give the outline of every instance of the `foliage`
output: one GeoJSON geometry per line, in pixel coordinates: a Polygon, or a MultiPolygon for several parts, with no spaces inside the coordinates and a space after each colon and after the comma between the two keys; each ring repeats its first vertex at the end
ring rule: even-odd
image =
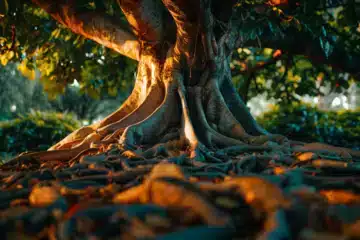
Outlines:
{"type": "Polygon", "coordinates": [[[307,95],[312,96],[328,94],[330,92],[342,92],[350,87],[352,82],[359,79],[358,71],[353,74],[339,67],[343,62],[349,62],[353,69],[360,64],[351,56],[360,54],[360,26],[358,21],[360,12],[360,4],[356,1],[316,1],[289,1],[288,8],[282,8],[275,6],[271,8],[263,8],[260,4],[265,1],[239,1],[239,25],[244,41],[254,41],[253,48],[240,49],[233,54],[232,71],[239,92],[245,101],[261,93],[267,92],[268,98],[274,98],[283,103],[288,104],[293,101],[300,101],[300,96],[307,95]],[[300,55],[296,50],[309,40],[316,46],[316,50],[309,48],[308,52],[312,57],[300,55]],[[269,38],[275,38],[280,42],[284,50],[265,48],[270,46],[267,42],[269,38]],[[317,60],[326,58],[336,63],[331,66],[325,64],[317,60]]]}
{"type": "Polygon", "coordinates": [[[38,87],[34,81],[29,81],[18,72],[15,64],[10,64],[5,67],[0,67],[0,121],[14,117],[14,112],[23,113],[28,112],[30,108],[37,108],[37,106],[43,106],[47,100],[44,96],[44,93],[38,87]],[[17,109],[10,109],[15,108],[17,109]]]}
{"type": "MultiPolygon", "coordinates": [[[[132,81],[136,66],[135,62],[119,55],[104,47],[73,33],[62,25],[58,24],[43,10],[30,3],[32,1],[17,0],[7,1],[7,8],[0,12],[0,62],[3,66],[10,62],[20,62],[19,70],[26,76],[32,79],[35,77],[35,70],[39,70],[41,74],[40,79],[50,98],[54,98],[60,93],[64,93],[66,89],[66,84],[72,84],[75,79],[80,83],[80,88],[82,93],[86,93],[94,98],[98,98],[102,95],[107,94],[111,96],[117,95],[117,92],[127,90],[132,81]]],[[[115,4],[106,4],[110,1],[79,1],[78,7],[87,10],[96,6],[96,11],[105,10],[109,14],[122,20],[122,14],[120,8],[115,4]]]]}
{"type": "Polygon", "coordinates": [[[65,115],[61,113],[54,113],[37,112],[33,112],[25,115],[21,115],[17,118],[9,121],[0,122],[0,153],[14,155],[26,151],[38,151],[45,150],[66,136],[73,131],[80,127],[80,123],[71,115],[65,115]]]}
{"type": "MultiPolygon", "coordinates": [[[[299,99],[304,93],[312,96],[324,93],[323,85],[328,84],[331,91],[342,91],[358,78],[335,66],[346,62],[356,68],[360,63],[351,56],[360,55],[360,30],[358,20],[360,9],[358,1],[338,1],[316,0],[309,1],[251,0],[238,0],[234,20],[244,42],[253,42],[253,47],[236,52],[233,56],[233,71],[234,81],[245,101],[259,93],[266,92],[268,97],[287,103],[299,99]],[[305,44],[309,41],[315,43],[317,48],[308,50],[313,54],[312,60],[296,52],[297,47],[296,43],[305,44]],[[283,50],[279,59],[271,64],[267,64],[279,51],[268,44],[268,39],[277,39],[283,50]],[[329,66],[315,59],[329,58],[336,64],[329,66]],[[258,66],[254,72],[250,71],[254,66],[258,66]],[[338,52],[347,58],[340,58],[338,52]]],[[[81,84],[81,91],[95,98],[105,94],[114,95],[128,89],[133,79],[136,63],[118,55],[112,51],[73,33],[63,26],[57,23],[43,10],[24,0],[6,0],[0,7],[0,24],[2,28],[0,35],[0,48],[8,50],[0,52],[0,61],[4,65],[11,61],[21,62],[19,69],[28,78],[34,78],[34,69],[41,71],[41,81],[50,97],[55,98],[56,94],[65,92],[67,84],[72,84],[75,78],[81,84]]],[[[81,0],[76,2],[76,10],[80,12],[90,11],[103,12],[121,22],[125,22],[124,17],[116,1],[81,0]]]]}
{"type": "Polygon", "coordinates": [[[322,142],[337,146],[348,147],[358,149],[360,148],[360,109],[353,111],[337,111],[327,112],[318,110],[317,108],[309,105],[294,103],[295,104],[284,106],[277,106],[272,110],[265,113],[257,119],[262,126],[271,133],[283,134],[293,140],[308,142],[322,142]]]}
{"type": "Polygon", "coordinates": [[[327,65],[317,65],[312,63],[309,59],[304,56],[299,55],[295,56],[284,55],[280,50],[251,48],[240,49],[233,55],[235,56],[232,62],[233,81],[243,99],[248,100],[260,94],[266,93],[268,99],[275,99],[281,104],[288,104],[294,101],[300,101],[302,96],[322,96],[327,95],[332,92],[341,93],[345,92],[356,80],[353,76],[348,73],[340,71],[332,71],[331,67],[327,65]],[[246,68],[258,68],[253,72],[246,72],[246,68]],[[273,59],[276,54],[282,54],[282,57],[277,57],[274,61],[273,59]],[[265,65],[262,67],[256,67],[259,63],[265,65]]]}

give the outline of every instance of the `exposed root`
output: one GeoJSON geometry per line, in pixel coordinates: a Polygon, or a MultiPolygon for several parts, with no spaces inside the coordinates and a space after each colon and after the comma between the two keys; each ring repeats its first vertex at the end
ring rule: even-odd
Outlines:
{"type": "MultiPolygon", "coordinates": [[[[142,103],[140,96],[143,91],[141,88],[141,83],[139,83],[135,82],[135,86],[129,97],[126,100],[120,107],[120,108],[102,120],[97,126],[97,128],[101,128],[122,119],[132,112],[135,109],[142,103]]],[[[137,81],[140,81],[140,78],[137,78],[137,81]]]]}
{"type": "MultiPolygon", "coordinates": [[[[25,162],[31,159],[42,162],[56,160],[72,163],[78,162],[80,158],[96,150],[98,153],[110,151],[112,144],[121,143],[115,149],[121,147],[120,153],[122,157],[146,161],[154,160],[154,164],[158,162],[157,158],[176,158],[185,155],[191,161],[185,160],[192,174],[199,175],[196,171],[204,170],[208,172],[214,171],[219,173],[214,176],[225,176],[229,171],[235,173],[258,171],[265,171],[265,164],[255,165],[255,161],[262,161],[266,163],[274,159],[289,165],[290,169],[301,165],[310,164],[315,167],[333,166],[342,167],[338,164],[332,165],[328,160],[340,160],[348,162],[359,158],[359,152],[351,150],[317,143],[312,144],[292,143],[282,136],[269,134],[254,136],[248,134],[235,116],[218,86],[218,82],[215,78],[207,82],[206,88],[196,86],[184,88],[181,73],[172,74],[172,79],[164,84],[164,88],[159,86],[150,88],[147,97],[139,107],[119,121],[115,122],[96,130],[91,126],[82,128],[67,137],[55,146],[53,151],[26,154],[15,159],[11,162],[25,162]],[[180,124],[177,120],[181,115],[182,120],[180,124]],[[249,157],[249,153],[256,154],[249,157]],[[176,108],[181,104],[181,109],[176,108]]],[[[131,165],[124,160],[122,164],[124,168],[130,169],[131,165]]]]}
{"type": "MultiPolygon", "coordinates": [[[[196,121],[200,126],[203,126],[207,142],[211,148],[216,147],[223,147],[237,145],[241,144],[240,145],[244,144],[244,143],[238,140],[225,136],[211,128],[208,122],[207,121],[206,117],[201,100],[201,89],[199,88],[194,88],[190,90],[190,92],[195,102],[194,103],[194,108],[190,108],[194,113],[196,121]]],[[[201,127],[196,126],[198,127],[196,129],[201,127]]]]}
{"type": "Polygon", "coordinates": [[[72,159],[71,158],[69,162],[70,164],[78,160],[80,160],[81,157],[92,152],[98,152],[99,150],[98,148],[94,148],[90,147],[91,148],[88,148],[80,152],[74,157],[72,159]]]}
{"type": "Polygon", "coordinates": [[[122,123],[126,128],[131,121],[138,122],[144,119],[160,104],[162,100],[161,96],[162,96],[161,90],[161,86],[157,84],[160,69],[159,65],[152,55],[143,55],[140,60],[139,66],[134,88],[130,95],[118,110],[117,110],[99,122],[79,129],[75,131],[53,146],[48,149],[51,150],[68,149],[74,147],[75,144],[80,142],[85,139],[88,135],[97,131],[105,136],[111,133],[113,129],[119,129],[122,123]],[[141,114],[139,114],[140,110],[136,111],[141,105],[145,105],[140,109],[144,109],[141,114]],[[152,100],[145,103],[143,102],[148,99],[152,100]],[[124,119],[128,116],[127,120],[124,119]]]}
{"type": "Polygon", "coordinates": [[[147,159],[155,157],[173,157],[181,155],[180,153],[183,148],[184,150],[185,142],[181,139],[179,140],[168,141],[165,143],[160,143],[142,152],[141,155],[147,159]]]}
{"type": "Polygon", "coordinates": [[[181,208],[186,209],[190,209],[200,217],[209,225],[218,225],[223,226],[227,224],[230,224],[231,220],[229,216],[215,208],[215,206],[195,187],[185,181],[185,177],[180,168],[175,165],[169,164],[158,164],[152,171],[150,175],[143,184],[135,188],[132,188],[115,196],[113,201],[116,203],[134,203],[138,202],[145,203],[151,202],[160,206],[181,208]]]}
{"type": "Polygon", "coordinates": [[[9,161],[0,167],[3,171],[4,170],[13,166],[20,166],[23,164],[27,164],[35,161],[36,162],[58,161],[68,161],[73,158],[77,156],[80,152],[85,151],[90,147],[88,146],[83,145],[83,146],[71,149],[46,151],[40,152],[31,153],[22,155],[14,158],[9,161]]]}
{"type": "Polygon", "coordinates": [[[80,144],[83,140],[84,139],[80,139],[72,141],[69,142],[65,141],[65,143],[61,144],[57,143],[60,145],[55,145],[52,147],[48,149],[50,150],[56,150],[69,149],[76,145],[80,144]]]}
{"type": "Polygon", "coordinates": [[[51,150],[56,150],[68,148],[72,148],[74,144],[78,144],[82,142],[89,134],[94,133],[95,129],[96,131],[96,127],[95,125],[91,125],[89,126],[81,127],[81,128],[76,130],[70,134],[58,143],[48,149],[51,150]]]}
{"type": "Polygon", "coordinates": [[[207,107],[206,112],[207,119],[211,122],[216,129],[214,130],[219,130],[219,132],[233,138],[237,139],[246,140],[250,137],[243,128],[238,122],[230,111],[225,102],[221,94],[217,85],[217,81],[213,78],[208,84],[205,89],[206,93],[209,97],[206,103],[205,103],[207,107]]]}
{"type": "Polygon", "coordinates": [[[220,87],[220,90],[229,109],[236,119],[247,132],[249,134],[254,135],[252,136],[267,135],[268,132],[259,126],[251,115],[246,105],[245,105],[236,91],[231,81],[231,75],[230,70],[225,71],[226,75],[220,87]]]}
{"type": "Polygon", "coordinates": [[[337,147],[322,143],[309,143],[297,148],[305,151],[313,152],[320,151],[325,151],[332,152],[338,154],[344,158],[349,158],[353,157],[360,160],[360,151],[356,151],[351,149],[341,147],[337,147]]]}
{"type": "MultiPolygon", "coordinates": [[[[233,90],[232,86],[227,86],[227,81],[225,78],[223,85],[224,89],[222,94],[217,86],[210,88],[215,89],[214,96],[211,100],[213,101],[217,101],[218,108],[221,112],[219,124],[217,125],[222,126],[220,130],[233,137],[241,140],[251,145],[259,145],[263,144],[268,141],[272,141],[290,147],[291,142],[284,136],[276,134],[269,134],[259,126],[257,124],[251,115],[247,116],[249,111],[243,112],[242,118],[249,120],[246,122],[243,120],[238,122],[239,118],[235,118],[238,114],[239,109],[243,104],[240,98],[236,95],[234,96],[233,90]],[[236,108],[232,105],[235,104],[236,108]],[[227,103],[225,99],[228,99],[227,103]]],[[[301,144],[297,143],[293,142],[293,144],[301,144]]]]}
{"type": "Polygon", "coordinates": [[[159,143],[163,143],[177,139],[180,139],[180,130],[178,129],[174,129],[174,131],[171,131],[165,134],[159,141],[159,143]]]}
{"type": "MultiPolygon", "coordinates": [[[[105,136],[89,128],[84,128],[63,140],[68,140],[80,133],[84,137],[82,141],[78,139],[56,145],[60,149],[44,152],[24,154],[3,165],[1,169],[6,169],[23,164],[32,163],[58,161],[68,164],[83,163],[79,160],[90,153],[103,154],[111,156],[117,156],[115,162],[120,161],[123,169],[129,170],[141,163],[150,167],[158,163],[160,159],[168,159],[169,162],[185,164],[189,175],[200,177],[221,178],[229,174],[242,174],[248,172],[267,172],[269,163],[275,160],[281,164],[275,167],[275,172],[284,172],[302,166],[311,166],[319,169],[332,168],[348,170],[351,162],[359,158],[359,152],[347,149],[317,143],[311,144],[298,143],[292,146],[283,142],[274,140],[274,135],[251,136],[247,134],[231,112],[216,84],[208,87],[211,91],[204,91],[199,87],[188,87],[187,92],[181,81],[165,83],[165,91],[162,102],[147,118],[137,123],[127,126],[120,122],[105,127],[111,129],[111,133],[105,136]],[[176,121],[181,114],[181,127],[176,121]],[[179,99],[181,104],[181,111],[177,108],[179,99]],[[208,96],[204,101],[203,96],[208,96]],[[207,106],[206,113],[203,109],[207,106]]],[[[133,116],[139,115],[143,116],[144,107],[138,107],[133,116]]],[[[89,163],[100,164],[106,160],[88,160],[89,163]]],[[[158,99],[154,92],[150,92],[147,96],[153,96],[158,99]]],[[[145,99],[143,106],[147,104],[145,99]]]]}
{"type": "Polygon", "coordinates": [[[200,142],[197,136],[196,135],[195,131],[191,118],[188,104],[186,100],[186,92],[185,87],[181,84],[179,84],[178,91],[179,96],[180,98],[182,110],[182,134],[188,142],[189,146],[193,149],[194,149],[198,146],[200,142]]]}
{"type": "Polygon", "coordinates": [[[110,134],[102,139],[102,143],[104,141],[109,141],[117,139],[125,130],[125,128],[121,128],[117,130],[111,134],[110,134]]]}
{"type": "Polygon", "coordinates": [[[169,84],[170,85],[166,84],[165,89],[166,89],[165,96],[164,100],[156,110],[144,120],[140,122],[127,127],[120,139],[120,143],[124,144],[133,145],[140,145],[146,143],[152,143],[157,142],[168,127],[174,114],[176,114],[176,109],[172,109],[171,106],[176,106],[176,100],[173,90],[172,92],[173,85],[169,84]]]}
{"type": "Polygon", "coordinates": [[[100,128],[97,130],[100,134],[105,135],[112,133],[120,128],[124,128],[142,121],[148,117],[157,109],[164,99],[164,95],[163,90],[158,84],[151,87],[148,95],[142,104],[127,116],[118,121],[100,128]]]}

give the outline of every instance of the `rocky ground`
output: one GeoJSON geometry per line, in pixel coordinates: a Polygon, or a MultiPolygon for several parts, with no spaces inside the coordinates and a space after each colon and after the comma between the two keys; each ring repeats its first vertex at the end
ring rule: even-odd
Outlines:
{"type": "Polygon", "coordinates": [[[41,162],[30,158],[9,162],[1,166],[0,177],[0,239],[190,239],[360,239],[360,163],[355,159],[341,157],[335,154],[305,153],[278,154],[262,149],[245,150],[240,148],[229,148],[221,154],[220,150],[212,160],[210,152],[207,162],[195,162],[184,156],[169,158],[160,156],[146,159],[131,151],[123,151],[114,146],[108,153],[95,153],[65,162],[53,161],[41,162]]]}

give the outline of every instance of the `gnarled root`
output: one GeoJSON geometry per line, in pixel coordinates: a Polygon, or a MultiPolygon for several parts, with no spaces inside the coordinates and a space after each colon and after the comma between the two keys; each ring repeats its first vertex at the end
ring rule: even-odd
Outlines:
{"type": "Polygon", "coordinates": [[[173,90],[174,86],[170,84],[165,84],[165,97],[160,105],[146,118],[142,121],[131,125],[127,127],[120,139],[120,143],[130,145],[140,145],[146,143],[154,143],[160,140],[160,138],[163,134],[168,128],[172,121],[173,116],[177,114],[173,106],[176,106],[176,99],[174,95],[173,90]]]}
{"type": "Polygon", "coordinates": [[[160,163],[154,167],[148,178],[144,182],[143,184],[120,193],[112,199],[116,203],[147,203],[151,202],[164,207],[182,208],[186,210],[190,209],[208,225],[218,225],[223,226],[231,223],[230,217],[217,209],[205,195],[198,189],[194,186],[185,181],[185,177],[182,171],[178,166],[171,164],[162,164],[160,163]]]}

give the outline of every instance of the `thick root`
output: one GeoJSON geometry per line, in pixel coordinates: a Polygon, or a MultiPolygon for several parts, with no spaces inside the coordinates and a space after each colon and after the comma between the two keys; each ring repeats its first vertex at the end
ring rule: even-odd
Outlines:
{"type": "Polygon", "coordinates": [[[327,151],[335,153],[345,158],[349,158],[353,157],[359,159],[360,159],[360,151],[358,151],[346,148],[341,147],[337,147],[322,143],[309,143],[297,148],[305,151],[310,151],[308,152],[319,151],[327,151]]]}
{"type": "Polygon", "coordinates": [[[220,90],[229,109],[244,129],[246,129],[247,133],[254,136],[265,135],[270,134],[258,125],[255,120],[251,115],[247,107],[243,102],[234,88],[231,82],[231,73],[230,76],[226,76],[221,86],[220,85],[220,90]]]}
{"type": "Polygon", "coordinates": [[[202,194],[200,190],[185,181],[185,177],[182,171],[178,166],[171,164],[162,164],[160,163],[154,167],[149,176],[142,185],[130,189],[115,196],[113,200],[116,203],[147,203],[151,202],[159,206],[182,208],[185,210],[191,209],[198,217],[202,218],[205,223],[215,226],[220,226],[229,225],[231,221],[230,217],[220,211],[208,200],[206,196],[202,194]]]}
{"type": "Polygon", "coordinates": [[[121,128],[124,128],[130,125],[132,125],[141,122],[154,112],[164,100],[164,96],[163,89],[158,85],[154,85],[156,86],[151,87],[150,91],[144,102],[130,114],[118,121],[100,128],[97,130],[100,134],[105,135],[112,133],[117,130],[121,128]]]}
{"type": "Polygon", "coordinates": [[[89,125],[91,126],[86,126],[79,129],[73,132],[66,137],[62,140],[48,149],[49,151],[54,150],[67,149],[72,148],[74,144],[79,143],[84,140],[87,136],[95,132],[97,126],[95,125],[89,125]]]}
{"type": "Polygon", "coordinates": [[[155,83],[159,80],[155,76],[160,75],[160,67],[156,64],[152,56],[144,56],[141,57],[134,88],[130,95],[118,110],[117,110],[99,122],[79,129],[75,131],[53,146],[48,149],[51,150],[67,149],[71,148],[77,143],[85,139],[88,135],[97,131],[104,136],[112,133],[112,129],[119,129],[121,124],[122,124],[126,127],[142,120],[146,118],[162,101],[160,89],[160,85],[155,83]],[[144,112],[137,109],[143,105],[144,112]],[[146,99],[147,103],[143,104],[146,99]],[[127,120],[124,119],[128,116],[127,120]],[[143,112],[140,115],[139,112],[143,112]]]}
{"type": "MultiPolygon", "coordinates": [[[[191,89],[192,98],[193,98],[195,102],[192,106],[194,106],[193,112],[195,116],[195,122],[202,126],[203,126],[205,134],[207,134],[205,136],[210,147],[223,147],[236,145],[240,145],[244,144],[244,143],[236,139],[234,139],[230,137],[225,136],[211,128],[208,122],[207,121],[206,117],[201,100],[201,89],[199,88],[193,88],[195,89],[191,89]]],[[[196,128],[197,129],[201,127],[196,128]]]]}
{"type": "Polygon", "coordinates": [[[172,106],[176,106],[176,99],[173,91],[172,90],[173,86],[169,84],[166,87],[165,97],[162,103],[157,107],[155,111],[144,120],[132,125],[127,127],[120,139],[120,143],[127,145],[140,145],[146,143],[152,143],[157,142],[169,126],[172,121],[171,120],[174,116],[176,109],[173,109],[172,106]]]}

